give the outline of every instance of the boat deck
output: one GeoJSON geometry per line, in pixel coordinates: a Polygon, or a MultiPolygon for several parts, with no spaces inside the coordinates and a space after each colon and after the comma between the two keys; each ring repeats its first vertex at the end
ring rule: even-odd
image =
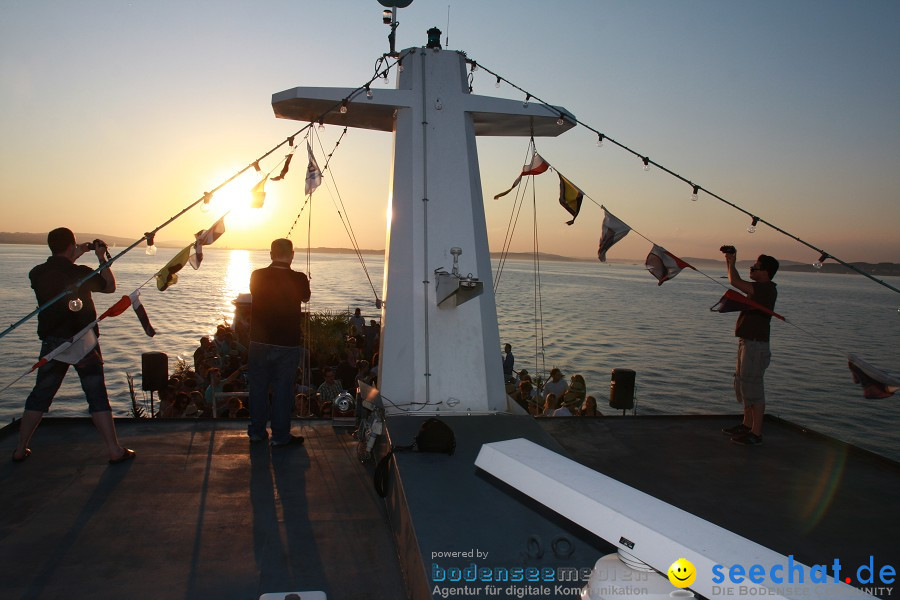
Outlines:
{"type": "Polygon", "coordinates": [[[873,559],[876,574],[883,565],[900,566],[900,518],[896,517],[900,490],[900,463],[896,462],[774,417],[766,416],[763,444],[752,448],[734,444],[720,430],[738,423],[740,417],[702,416],[644,416],[633,418],[554,418],[537,420],[578,462],[655,497],[807,565],[832,565],[837,557],[842,565],[842,577],[849,574],[857,588],[856,569],[873,559]]]}
{"type": "Polygon", "coordinates": [[[406,598],[406,591],[382,501],[373,490],[370,476],[355,457],[355,446],[345,429],[334,429],[329,423],[295,424],[294,432],[306,436],[305,445],[271,449],[265,444],[249,445],[246,435],[246,421],[206,420],[116,421],[121,442],[139,453],[132,463],[109,465],[96,432],[88,419],[45,419],[32,440],[33,455],[22,464],[9,461],[17,435],[8,428],[0,443],[4,459],[0,471],[2,506],[0,516],[0,577],[5,598],[178,598],[255,599],[264,593],[322,590],[332,599],[406,598]]]}
{"type": "MultiPolygon", "coordinates": [[[[23,464],[8,461],[17,437],[11,426],[0,430],[0,557],[0,578],[5,598],[257,598],[264,593],[321,590],[334,599],[372,598],[401,599],[410,595],[399,565],[407,548],[398,550],[384,501],[374,492],[370,466],[359,464],[351,436],[327,422],[295,421],[294,431],[307,437],[304,446],[275,449],[247,443],[244,420],[116,420],[121,442],[139,452],[131,464],[109,466],[89,419],[45,419],[32,441],[33,455],[23,464]]],[[[401,455],[398,487],[407,495],[409,523],[426,569],[433,549],[482,548],[504,553],[508,542],[484,537],[498,520],[490,511],[513,514],[519,508],[538,516],[543,509],[469,464],[484,440],[518,437],[518,431],[543,430],[548,446],[562,447],[577,461],[806,564],[830,564],[837,558],[853,571],[872,557],[876,571],[883,565],[900,566],[900,520],[895,517],[900,488],[900,464],[774,419],[767,422],[764,446],[749,448],[731,444],[719,428],[735,424],[734,416],[556,419],[498,416],[447,419],[458,435],[452,477],[435,465],[446,459],[401,455]],[[437,499],[461,515],[471,515],[468,529],[456,515],[436,524],[423,507],[437,499]]],[[[414,434],[419,419],[411,418],[394,433],[402,443],[414,434]]],[[[515,566],[528,557],[491,554],[498,564],[515,566]]],[[[419,591],[428,585],[428,573],[413,574],[419,591]]],[[[531,516],[521,535],[538,530],[531,516]]],[[[579,556],[591,547],[579,545],[579,556]]]]}

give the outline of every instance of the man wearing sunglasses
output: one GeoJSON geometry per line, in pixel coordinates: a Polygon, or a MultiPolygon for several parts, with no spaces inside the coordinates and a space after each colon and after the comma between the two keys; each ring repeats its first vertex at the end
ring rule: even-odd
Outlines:
{"type": "MultiPolygon", "coordinates": [[[[769,344],[771,315],[758,309],[748,308],[741,311],[736,323],[735,336],[739,338],[737,365],[734,377],[734,387],[737,401],[743,405],[743,421],[739,425],[723,429],[723,433],[732,436],[732,442],[744,445],[758,445],[762,443],[762,428],[765,409],[764,374],[770,362],[771,354],[769,344]]],[[[733,247],[727,247],[725,258],[729,281],[733,287],[747,295],[749,299],[771,311],[774,310],[777,294],[776,284],[772,280],[779,267],[779,262],[773,257],[761,254],[750,269],[748,281],[741,278],[736,268],[736,252],[733,247]]]]}

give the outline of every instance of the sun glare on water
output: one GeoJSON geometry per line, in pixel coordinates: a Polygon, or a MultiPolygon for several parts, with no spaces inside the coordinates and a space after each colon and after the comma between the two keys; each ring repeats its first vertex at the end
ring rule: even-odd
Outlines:
{"type": "Polygon", "coordinates": [[[230,250],[229,257],[225,278],[225,284],[223,288],[222,306],[224,311],[230,313],[234,308],[232,302],[240,293],[247,293],[249,290],[249,282],[252,270],[250,259],[250,252],[246,250],[230,250]]]}

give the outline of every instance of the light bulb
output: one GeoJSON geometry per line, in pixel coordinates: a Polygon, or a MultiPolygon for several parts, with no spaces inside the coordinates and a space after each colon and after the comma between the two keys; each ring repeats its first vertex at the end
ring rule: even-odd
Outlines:
{"type": "Polygon", "coordinates": [[[523,103],[523,108],[528,108],[530,98],[531,98],[530,94],[528,94],[525,99],[523,103]]]}
{"type": "Polygon", "coordinates": [[[602,134],[598,134],[597,147],[603,147],[604,141],[604,137],[606,137],[602,134]]]}
{"type": "Polygon", "coordinates": [[[752,220],[750,226],[748,226],[747,231],[752,234],[756,232],[756,226],[759,222],[759,218],[753,215],[752,220]]]}
{"type": "Polygon", "coordinates": [[[404,67],[402,63],[401,62],[398,66],[398,72],[402,72],[404,71],[404,67]]]}
{"type": "Polygon", "coordinates": [[[145,250],[146,255],[152,256],[156,255],[157,251],[157,246],[150,244],[145,250]]]}
{"type": "Polygon", "coordinates": [[[649,159],[650,158],[644,157],[643,158],[643,170],[646,172],[650,170],[649,159]]]}
{"type": "Polygon", "coordinates": [[[560,126],[564,125],[564,121],[562,117],[560,116],[557,120],[556,122],[558,126],[560,126]]]}
{"type": "Polygon", "coordinates": [[[387,72],[385,72],[384,77],[384,85],[389,85],[389,78],[387,72]]]}
{"type": "Polygon", "coordinates": [[[690,199],[694,202],[698,201],[699,198],[697,193],[692,193],[690,199]]]}
{"type": "Polygon", "coordinates": [[[816,260],[813,264],[812,266],[816,269],[821,269],[823,266],[823,262],[819,260],[816,260]]]}
{"type": "Polygon", "coordinates": [[[495,87],[499,89],[501,84],[501,78],[499,77],[497,77],[495,87]]]}
{"type": "Polygon", "coordinates": [[[366,90],[366,97],[371,100],[373,97],[373,93],[371,89],[367,87],[366,90]]]}
{"type": "Polygon", "coordinates": [[[822,268],[824,261],[826,261],[829,257],[828,253],[823,252],[817,260],[813,263],[813,267],[818,270],[822,268]]]}
{"type": "Polygon", "coordinates": [[[747,229],[748,233],[752,233],[751,234],[756,232],[756,227],[752,225],[749,225],[747,229]]]}
{"type": "Polygon", "coordinates": [[[318,128],[320,131],[324,131],[325,128],[324,123],[321,119],[318,124],[318,128]]]}
{"type": "Polygon", "coordinates": [[[205,201],[201,203],[201,210],[203,213],[207,213],[211,210],[210,202],[206,201],[205,201]]]}
{"type": "Polygon", "coordinates": [[[347,104],[346,100],[344,101],[343,101],[339,109],[341,114],[346,114],[348,110],[347,104]]]}
{"type": "Polygon", "coordinates": [[[80,311],[83,307],[83,302],[79,297],[75,297],[68,302],[68,307],[70,311],[75,312],[80,311]]]}

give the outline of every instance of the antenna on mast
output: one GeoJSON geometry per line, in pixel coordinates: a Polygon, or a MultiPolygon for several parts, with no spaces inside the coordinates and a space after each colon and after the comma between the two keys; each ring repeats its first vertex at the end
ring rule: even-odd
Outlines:
{"type": "Polygon", "coordinates": [[[399,56],[395,48],[396,36],[396,30],[399,24],[396,18],[398,8],[405,8],[409,6],[413,0],[378,0],[379,4],[387,8],[383,12],[383,24],[390,25],[391,30],[388,36],[389,46],[389,55],[394,57],[399,56]]]}

